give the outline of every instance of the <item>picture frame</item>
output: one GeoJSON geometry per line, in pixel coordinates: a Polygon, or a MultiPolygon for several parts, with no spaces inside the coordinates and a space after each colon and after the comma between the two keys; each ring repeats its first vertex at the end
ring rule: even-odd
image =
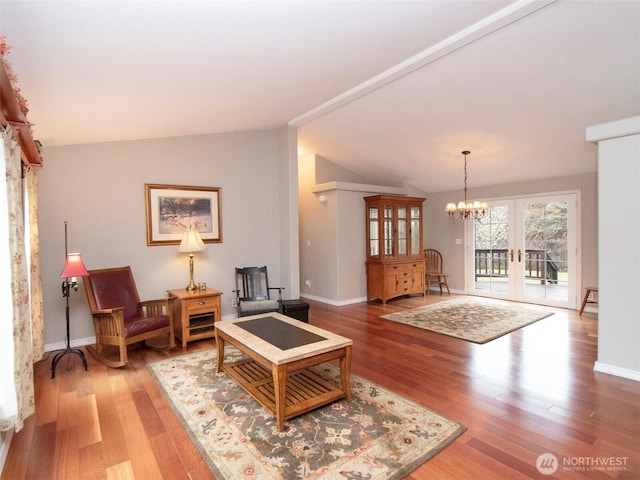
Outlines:
{"type": "Polygon", "coordinates": [[[153,184],[145,184],[147,246],[168,245],[179,245],[185,231],[191,228],[198,231],[204,243],[222,243],[221,187],[207,187],[153,184]]]}

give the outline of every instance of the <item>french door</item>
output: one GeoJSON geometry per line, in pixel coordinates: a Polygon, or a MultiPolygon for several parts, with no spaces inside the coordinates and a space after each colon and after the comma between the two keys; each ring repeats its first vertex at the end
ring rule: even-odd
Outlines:
{"type": "Polygon", "coordinates": [[[484,217],[469,224],[467,231],[467,287],[470,294],[566,308],[575,308],[578,276],[577,216],[577,194],[572,193],[525,198],[497,200],[488,202],[489,208],[484,217]]]}

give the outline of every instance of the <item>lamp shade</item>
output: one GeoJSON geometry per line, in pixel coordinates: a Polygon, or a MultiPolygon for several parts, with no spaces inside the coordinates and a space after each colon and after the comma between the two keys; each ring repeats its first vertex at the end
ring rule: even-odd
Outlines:
{"type": "Polygon", "coordinates": [[[87,276],[89,275],[83,262],[80,253],[67,253],[66,255],[65,264],[61,276],[62,278],[79,277],[87,276]]]}
{"type": "Polygon", "coordinates": [[[199,252],[205,250],[205,245],[201,238],[199,234],[196,230],[189,229],[184,233],[180,244],[177,251],[184,253],[188,253],[199,252]]]}

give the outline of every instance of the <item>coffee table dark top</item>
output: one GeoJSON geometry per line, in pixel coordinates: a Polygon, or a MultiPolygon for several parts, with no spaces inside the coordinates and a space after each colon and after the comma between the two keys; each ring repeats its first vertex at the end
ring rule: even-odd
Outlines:
{"type": "Polygon", "coordinates": [[[232,320],[224,320],[217,322],[215,329],[218,340],[228,341],[244,351],[248,349],[273,365],[280,365],[316,356],[352,346],[352,340],[329,331],[297,320],[278,313],[274,312],[248,317],[242,317],[232,320]],[[287,330],[298,335],[300,339],[283,346],[290,346],[287,349],[282,349],[268,339],[262,338],[263,333],[259,332],[255,333],[243,327],[242,324],[257,325],[261,328],[265,325],[270,325],[275,329],[287,330]],[[269,317],[273,318],[260,326],[260,322],[253,324],[254,320],[260,320],[269,317]],[[289,330],[287,326],[294,328],[289,330]],[[301,329],[304,333],[299,332],[301,329]]]}
{"type": "Polygon", "coordinates": [[[327,338],[285,322],[271,316],[267,316],[237,323],[238,326],[258,337],[268,342],[282,350],[286,350],[321,341],[327,340],[327,338]]]}

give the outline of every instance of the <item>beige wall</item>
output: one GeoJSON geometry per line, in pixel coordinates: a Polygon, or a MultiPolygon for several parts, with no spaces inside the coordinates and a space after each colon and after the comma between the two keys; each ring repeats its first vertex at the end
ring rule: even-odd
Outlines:
{"type": "MultiPolygon", "coordinates": [[[[195,255],[195,281],[206,281],[209,286],[222,291],[223,316],[236,315],[231,305],[235,266],[268,265],[271,283],[278,284],[290,274],[281,270],[282,248],[287,248],[288,241],[281,244],[282,236],[292,239],[286,229],[291,227],[288,220],[281,229],[282,218],[292,214],[282,208],[288,201],[286,195],[280,193],[283,177],[281,165],[287,158],[280,145],[289,143],[287,131],[264,130],[249,132],[44,148],[45,165],[39,175],[39,209],[45,321],[45,344],[65,341],[64,304],[60,288],[60,275],[64,259],[64,220],[69,222],[69,251],[80,251],[88,269],[125,265],[132,265],[141,298],[146,299],[164,297],[167,289],[186,287],[188,280],[188,256],[177,253],[177,246],[146,246],[146,231],[144,183],[150,183],[221,187],[223,244],[207,244],[207,251],[195,255]]],[[[83,286],[71,295],[71,340],[93,337],[93,331],[83,286]]],[[[285,269],[296,270],[298,266],[286,261],[285,269]]],[[[297,232],[293,241],[297,244],[297,232]]]]}

